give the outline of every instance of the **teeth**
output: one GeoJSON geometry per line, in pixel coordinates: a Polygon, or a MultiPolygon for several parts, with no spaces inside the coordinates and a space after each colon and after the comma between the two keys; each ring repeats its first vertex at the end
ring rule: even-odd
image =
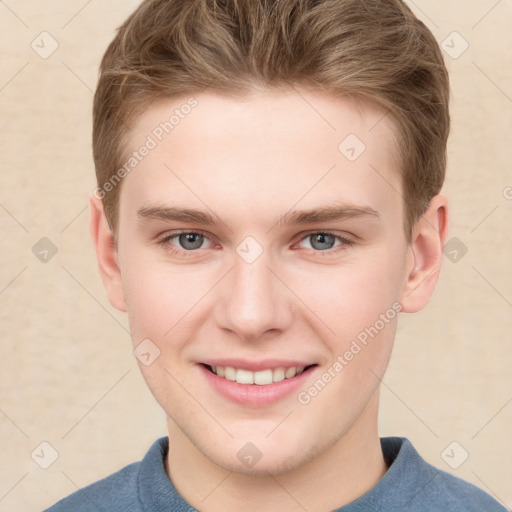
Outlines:
{"type": "Polygon", "coordinates": [[[295,376],[297,371],[297,369],[296,367],[292,367],[287,369],[286,368],[285,374],[285,378],[291,378],[295,376]]]}
{"type": "Polygon", "coordinates": [[[279,382],[285,379],[285,368],[278,368],[273,371],[273,382],[279,382]]]}
{"type": "Polygon", "coordinates": [[[270,369],[254,372],[247,370],[233,368],[235,367],[212,366],[211,368],[212,372],[221,377],[231,381],[235,381],[241,384],[246,384],[267,385],[287,379],[292,378],[300,374],[304,371],[305,366],[297,367],[291,367],[287,368],[281,367],[274,369],[270,369]]]}
{"type": "Polygon", "coordinates": [[[241,384],[253,384],[254,382],[254,372],[249,371],[240,369],[236,369],[236,382],[240,383],[241,384]]]}
{"type": "Polygon", "coordinates": [[[273,381],[273,374],[272,370],[268,369],[269,370],[257,371],[259,372],[254,372],[254,384],[263,385],[267,385],[272,383],[273,381]]]}
{"type": "MultiPolygon", "coordinates": [[[[224,378],[228,379],[226,380],[235,381],[236,379],[236,372],[234,368],[232,367],[225,367],[224,370],[225,375],[224,378]]],[[[217,369],[219,368],[218,366],[217,369]]]]}

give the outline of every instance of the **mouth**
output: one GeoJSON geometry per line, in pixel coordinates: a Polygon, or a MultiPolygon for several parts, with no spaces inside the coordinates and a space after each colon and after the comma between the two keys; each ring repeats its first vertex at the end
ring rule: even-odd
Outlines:
{"type": "Polygon", "coordinates": [[[295,362],[262,362],[258,363],[245,361],[232,362],[222,361],[212,362],[198,364],[199,369],[210,389],[232,402],[248,407],[259,408],[269,407],[285,399],[289,399],[295,395],[301,387],[305,387],[315,369],[319,368],[318,364],[307,364],[295,362]]]}
{"type": "Polygon", "coordinates": [[[204,365],[210,372],[224,379],[241,384],[250,385],[266,386],[289,379],[292,379],[315,366],[316,364],[305,366],[298,366],[270,368],[258,371],[254,371],[230,366],[220,366],[204,365]]]}

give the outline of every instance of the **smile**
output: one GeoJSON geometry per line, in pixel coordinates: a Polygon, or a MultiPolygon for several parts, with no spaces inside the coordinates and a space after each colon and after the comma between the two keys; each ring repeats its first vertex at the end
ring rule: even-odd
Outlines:
{"type": "Polygon", "coordinates": [[[253,384],[261,386],[265,386],[288,379],[294,378],[302,373],[307,367],[280,367],[273,369],[266,369],[254,372],[249,370],[231,367],[232,366],[213,366],[207,365],[208,369],[219,377],[241,384],[253,384]]]}
{"type": "Polygon", "coordinates": [[[305,360],[290,360],[276,359],[256,360],[248,358],[242,359],[230,359],[206,360],[196,365],[211,390],[228,400],[247,407],[261,408],[271,406],[285,399],[293,400],[297,392],[311,378],[313,373],[317,373],[320,367],[317,363],[310,364],[305,360]]]}

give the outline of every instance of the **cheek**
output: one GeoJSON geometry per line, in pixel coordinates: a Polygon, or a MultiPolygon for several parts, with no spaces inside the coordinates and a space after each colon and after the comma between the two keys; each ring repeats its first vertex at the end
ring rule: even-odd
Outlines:
{"type": "Polygon", "coordinates": [[[320,275],[315,268],[309,267],[294,276],[290,273],[288,282],[293,283],[293,288],[309,309],[315,313],[318,320],[323,321],[335,337],[345,339],[354,337],[366,327],[372,325],[399,300],[403,286],[404,274],[405,251],[400,250],[392,251],[377,248],[361,257],[355,255],[339,265],[324,269],[320,275]]]}
{"type": "Polygon", "coordinates": [[[211,276],[195,271],[188,271],[183,268],[173,268],[164,262],[147,256],[142,250],[140,255],[133,251],[123,262],[122,268],[124,293],[133,340],[135,345],[145,338],[153,339],[161,345],[162,350],[169,345],[166,341],[173,340],[173,347],[181,337],[177,335],[188,325],[200,309],[200,301],[207,293],[210,286],[211,276]]]}
{"type": "Polygon", "coordinates": [[[296,286],[300,286],[298,294],[316,315],[309,315],[310,323],[314,331],[323,333],[323,341],[329,353],[329,360],[325,362],[327,372],[330,368],[330,374],[325,376],[328,380],[334,375],[332,388],[322,397],[327,407],[329,400],[340,401],[356,408],[360,407],[375,390],[386,369],[392,350],[400,308],[399,302],[403,272],[402,267],[405,254],[396,251],[374,250],[373,254],[367,253],[365,258],[331,270],[320,279],[313,272],[309,275],[302,275],[300,280],[296,280],[296,286]]]}

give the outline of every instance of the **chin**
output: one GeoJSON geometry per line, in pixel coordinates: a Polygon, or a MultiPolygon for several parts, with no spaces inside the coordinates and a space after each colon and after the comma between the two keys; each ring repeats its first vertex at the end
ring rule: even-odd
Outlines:
{"type": "Polygon", "coordinates": [[[238,457],[226,459],[224,455],[209,457],[212,462],[226,470],[243,475],[254,477],[259,477],[278,476],[294,470],[301,466],[304,462],[303,457],[295,453],[291,453],[288,448],[287,453],[280,454],[272,453],[271,457],[262,453],[261,458],[253,465],[245,464],[240,461],[238,457]]]}
{"type": "Polygon", "coordinates": [[[195,445],[203,455],[216,465],[226,470],[243,475],[260,477],[277,476],[296,470],[321,453],[324,447],[314,443],[306,449],[306,439],[298,443],[282,442],[272,442],[263,439],[245,442],[234,438],[230,443],[224,444],[220,450],[199,443],[195,445]]]}

